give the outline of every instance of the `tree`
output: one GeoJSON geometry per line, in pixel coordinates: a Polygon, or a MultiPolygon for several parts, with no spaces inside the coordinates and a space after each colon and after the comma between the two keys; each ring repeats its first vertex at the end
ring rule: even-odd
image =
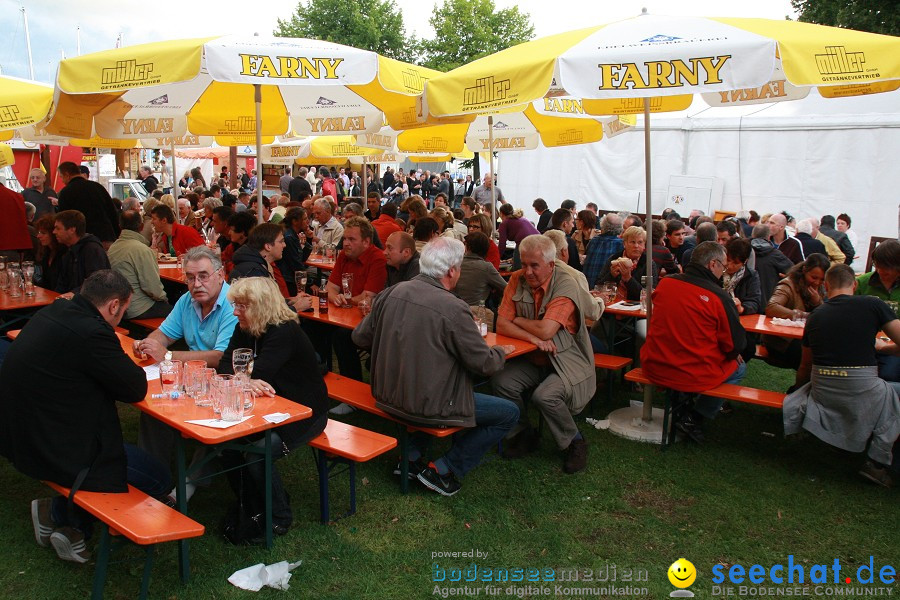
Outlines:
{"type": "Polygon", "coordinates": [[[407,36],[400,11],[393,0],[308,0],[299,3],[295,12],[289,20],[278,19],[274,36],[307,38],[325,40],[375,52],[390,58],[410,62],[416,57],[418,45],[415,39],[407,36]]]}
{"type": "Polygon", "coordinates": [[[422,41],[423,65],[443,72],[455,68],[481,57],[531,39],[534,35],[534,28],[528,14],[519,12],[518,6],[496,11],[493,0],[445,0],[440,8],[436,7],[429,21],[435,33],[434,39],[422,41]]]}
{"type": "Polygon", "coordinates": [[[798,12],[798,20],[818,24],[828,25],[890,35],[900,35],[900,13],[897,9],[897,0],[791,0],[792,7],[798,12]]]}

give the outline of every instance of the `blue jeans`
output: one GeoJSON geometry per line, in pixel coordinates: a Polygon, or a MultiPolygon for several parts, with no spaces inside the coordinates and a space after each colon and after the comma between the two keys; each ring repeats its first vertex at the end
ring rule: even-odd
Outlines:
{"type": "MultiPolygon", "coordinates": [[[[694,406],[694,410],[705,418],[714,419],[725,400],[723,399],[700,395],[696,400],[694,406]]],[[[739,384],[746,374],[747,364],[741,361],[736,369],[723,383],[732,384],[739,384]]]]}
{"type": "MultiPolygon", "coordinates": [[[[159,461],[151,455],[134,445],[125,443],[124,448],[127,462],[126,477],[126,482],[150,496],[156,498],[162,498],[171,490],[172,480],[169,470],[159,461]]],[[[58,496],[52,499],[51,516],[55,524],[62,526],[68,525],[80,530],[85,534],[85,539],[89,539],[92,527],[97,518],[80,508],[74,507],[70,518],[67,497],[58,496]]]]}
{"type": "MultiPolygon", "coordinates": [[[[479,464],[484,454],[506,436],[519,419],[519,410],[515,403],[508,400],[481,393],[474,393],[476,427],[454,433],[452,446],[443,458],[453,473],[459,478],[464,477],[468,472],[479,464]]],[[[426,434],[418,433],[411,436],[411,443],[424,454],[432,438],[426,434]]]]}

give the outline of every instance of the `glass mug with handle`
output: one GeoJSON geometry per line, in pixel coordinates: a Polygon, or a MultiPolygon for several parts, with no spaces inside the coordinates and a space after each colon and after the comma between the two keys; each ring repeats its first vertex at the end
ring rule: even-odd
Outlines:
{"type": "Polygon", "coordinates": [[[252,372],[253,360],[253,353],[252,349],[246,348],[238,348],[233,351],[232,358],[232,365],[235,378],[238,379],[249,381],[252,372]]]}

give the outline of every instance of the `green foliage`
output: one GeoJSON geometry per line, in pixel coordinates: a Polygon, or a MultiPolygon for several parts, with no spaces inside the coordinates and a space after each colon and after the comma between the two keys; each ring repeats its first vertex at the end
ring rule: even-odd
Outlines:
{"type": "Polygon", "coordinates": [[[324,40],[373,51],[390,58],[410,62],[415,59],[418,45],[415,38],[407,36],[401,13],[393,0],[307,0],[299,3],[295,12],[289,20],[278,19],[274,35],[284,37],[298,37],[324,40]]]}
{"type": "Polygon", "coordinates": [[[791,0],[792,7],[798,12],[800,21],[846,28],[889,35],[900,35],[900,13],[897,9],[897,0],[791,0]]]}
{"type": "Polygon", "coordinates": [[[443,5],[435,9],[429,21],[435,33],[434,39],[421,41],[425,66],[438,70],[447,71],[479,58],[531,39],[535,35],[529,14],[520,12],[517,6],[496,11],[493,0],[444,0],[443,5]]]}

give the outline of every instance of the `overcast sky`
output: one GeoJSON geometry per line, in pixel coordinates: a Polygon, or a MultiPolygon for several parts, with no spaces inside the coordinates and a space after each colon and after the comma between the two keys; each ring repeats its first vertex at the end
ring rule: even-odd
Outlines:
{"type": "MultiPolygon", "coordinates": [[[[143,0],[84,0],[77,2],[62,0],[0,0],[0,27],[4,43],[0,49],[0,68],[5,75],[29,78],[29,73],[22,7],[26,8],[33,55],[35,80],[52,83],[60,56],[71,57],[77,55],[76,28],[80,26],[81,54],[114,48],[118,34],[122,32],[125,46],[161,40],[231,34],[272,34],[277,18],[288,19],[296,8],[297,0],[264,0],[257,2],[222,2],[218,0],[143,0]]],[[[754,0],[750,2],[727,2],[708,0],[618,0],[614,2],[599,2],[595,0],[495,0],[495,5],[500,8],[514,5],[531,16],[537,37],[635,16],[646,6],[651,13],[705,16],[758,17],[777,19],[795,15],[788,0],[754,0]]],[[[421,37],[432,37],[428,18],[435,4],[428,0],[394,0],[402,12],[407,31],[421,37]]]]}

